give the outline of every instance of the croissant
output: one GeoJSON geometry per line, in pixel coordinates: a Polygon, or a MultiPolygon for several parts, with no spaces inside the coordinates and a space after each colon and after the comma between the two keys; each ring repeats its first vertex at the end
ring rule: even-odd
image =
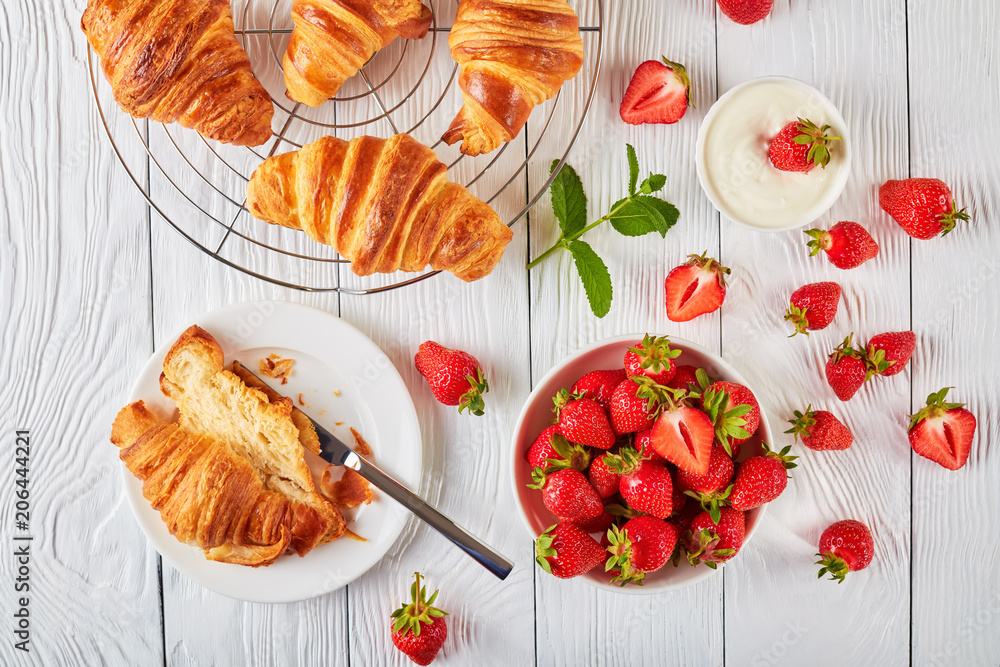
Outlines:
{"type": "Polygon", "coordinates": [[[248,184],[247,208],[255,217],[270,223],[305,231],[311,238],[334,247],[348,260],[357,275],[421,270],[427,266],[450,272],[468,282],[488,275],[497,263],[513,234],[489,206],[446,178],[446,168],[433,151],[407,135],[401,133],[386,140],[366,136],[347,141],[327,136],[297,151],[270,158],[257,167],[248,184]]]}
{"type": "Polygon", "coordinates": [[[289,547],[293,510],[289,501],[277,493],[265,490],[262,482],[249,462],[235,454],[225,442],[190,433],[176,424],[160,422],[140,401],[123,408],[115,419],[111,439],[120,449],[120,458],[132,473],[143,482],[143,495],[160,514],[169,531],[180,541],[202,548],[208,559],[253,566],[269,565],[289,547]]]}
{"type": "Polygon", "coordinates": [[[246,54],[236,39],[229,0],[89,0],[80,25],[100,59],[117,104],[128,114],[165,123],[177,122],[209,138],[226,143],[255,146],[263,143],[270,137],[273,106],[268,93],[254,77],[246,54]]]}
{"type": "Polygon", "coordinates": [[[488,153],[517,136],[527,120],[533,108],[554,96],[565,81],[572,79],[582,67],[583,51],[577,17],[565,0],[462,0],[448,40],[452,57],[460,65],[459,82],[464,101],[462,108],[442,138],[449,145],[462,140],[461,153],[472,156],[488,153]]]}
{"type": "Polygon", "coordinates": [[[427,33],[432,21],[431,11],[418,0],[295,0],[292,9],[293,29],[283,60],[283,69],[288,98],[316,107],[335,95],[345,81],[357,73],[372,56],[399,36],[409,39],[420,39],[427,33]]]}

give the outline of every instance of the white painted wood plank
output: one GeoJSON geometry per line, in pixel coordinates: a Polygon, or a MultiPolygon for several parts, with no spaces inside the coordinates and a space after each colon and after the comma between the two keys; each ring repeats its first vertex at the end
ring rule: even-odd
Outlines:
{"type": "MultiPolygon", "coordinates": [[[[752,77],[777,74],[793,76],[817,87],[835,102],[849,124],[853,138],[853,170],[846,190],[830,212],[812,226],[827,228],[840,220],[855,220],[870,230],[882,248],[877,258],[852,271],[840,271],[822,257],[809,257],[801,231],[770,234],[753,232],[723,220],[723,261],[733,269],[730,294],[723,309],[723,355],[747,375],[777,433],[794,410],[809,405],[830,410],[842,418],[855,435],[855,443],[848,452],[813,452],[797,445],[800,462],[784,495],[770,507],[758,535],[726,572],[726,659],[728,664],[775,665],[908,664],[909,455],[904,447],[892,446],[899,416],[908,408],[909,372],[863,389],[846,405],[837,400],[824,379],[825,355],[852,330],[863,340],[879,332],[909,328],[908,244],[879,220],[875,186],[907,164],[904,6],[902,2],[872,4],[799,2],[777,3],[770,19],[750,27],[740,26],[719,15],[719,94],[752,77]],[[842,587],[816,578],[815,554],[820,533],[830,522],[855,517],[874,529],[877,556],[869,570],[850,577],[842,587]],[[833,279],[845,288],[839,314],[827,330],[789,340],[783,316],[791,292],[802,284],[833,279]]],[[[780,435],[776,447],[792,443],[790,436],[780,435]]]]}
{"type": "MultiPolygon", "coordinates": [[[[1000,176],[991,142],[983,140],[982,130],[995,123],[1000,102],[1000,76],[995,65],[1000,54],[1000,38],[995,3],[965,2],[943,5],[909,2],[910,138],[912,177],[937,177],[949,184],[959,205],[968,207],[973,220],[941,239],[912,241],[914,330],[918,337],[913,374],[912,411],[923,407],[927,395],[943,387],[953,386],[948,399],[967,403],[979,421],[970,461],[955,473],[913,454],[913,663],[931,665],[994,665],[1000,660],[1000,588],[996,517],[986,509],[1000,501],[997,484],[1000,462],[994,446],[1000,432],[1000,385],[997,381],[1000,365],[992,351],[1000,318],[1000,297],[996,285],[1000,267],[996,252],[1000,248],[998,183],[1000,176]]],[[[893,446],[906,451],[905,419],[894,420],[893,446]]],[[[882,223],[903,234],[885,214],[882,223]]]]}
{"type": "MultiPolygon", "coordinates": [[[[579,174],[589,196],[590,219],[597,219],[623,194],[627,184],[625,142],[636,146],[643,178],[651,170],[668,176],[662,195],[680,208],[681,219],[663,240],[657,235],[636,239],[622,237],[610,229],[597,228],[584,237],[604,259],[612,275],[615,293],[610,314],[599,320],[592,315],[569,255],[550,258],[531,272],[532,375],[536,382],[559,360],[584,345],[616,334],[645,332],[676,335],[718,350],[720,335],[718,314],[683,324],[670,323],[665,313],[663,283],[666,273],[692,253],[718,253],[718,224],[713,209],[697,187],[694,163],[694,145],[699,123],[715,97],[715,16],[710,5],[702,2],[606,3],[607,43],[599,90],[584,131],[569,160],[579,174]],[[692,78],[694,105],[677,125],[628,127],[617,113],[625,89],[638,63],[663,56],[685,64],[692,78]]],[[[546,665],[723,664],[721,574],[682,591],[645,597],[625,596],[597,590],[577,581],[558,580],[536,569],[538,663],[546,665]]],[[[558,233],[547,195],[531,214],[531,249],[533,257],[551,245],[558,233]]],[[[545,181],[550,160],[561,155],[564,139],[557,131],[545,137],[530,171],[532,190],[545,181]]],[[[563,114],[575,118],[584,103],[580,97],[563,98],[563,114]]],[[[536,138],[540,127],[533,116],[528,136],[536,138]]]]}
{"type": "Polygon", "coordinates": [[[90,91],[85,40],[78,28],[80,9],[30,0],[0,9],[0,114],[0,189],[4,194],[0,211],[5,242],[0,253],[0,320],[3,324],[1,373],[8,380],[0,390],[0,418],[9,473],[1,495],[6,556],[0,562],[0,575],[9,587],[3,598],[4,640],[0,646],[0,660],[3,664],[157,663],[162,660],[156,556],[131,516],[123,497],[117,450],[108,440],[111,423],[132,378],[120,369],[139,367],[149,353],[147,229],[142,199],[126,178],[106,141],[90,91]],[[29,655],[14,649],[13,622],[16,597],[13,551],[15,530],[14,429],[30,429],[30,550],[29,601],[31,638],[29,655]]]}

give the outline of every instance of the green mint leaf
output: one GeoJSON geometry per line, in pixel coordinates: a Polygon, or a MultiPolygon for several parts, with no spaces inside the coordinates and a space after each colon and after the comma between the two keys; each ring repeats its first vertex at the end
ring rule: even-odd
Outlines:
{"type": "Polygon", "coordinates": [[[677,208],[665,200],[650,196],[639,196],[635,199],[645,206],[651,211],[655,211],[656,215],[652,216],[655,224],[657,225],[656,230],[663,236],[675,225],[679,218],[679,212],[677,208]]]}
{"type": "Polygon", "coordinates": [[[666,180],[666,176],[661,174],[650,174],[650,176],[641,183],[640,190],[643,194],[651,194],[659,191],[664,187],[666,180]]]}
{"type": "Polygon", "coordinates": [[[657,222],[651,217],[658,214],[639,201],[639,195],[635,197],[621,200],[613,205],[612,209],[618,209],[610,221],[615,230],[623,235],[632,237],[641,236],[658,230],[657,222]]]}
{"type": "Polygon", "coordinates": [[[626,145],[629,171],[629,187],[628,191],[630,195],[636,194],[636,186],[638,179],[639,170],[637,156],[634,147],[627,143],[626,145]]]}
{"type": "MultiPolygon", "coordinates": [[[[569,164],[564,164],[550,186],[550,192],[554,213],[559,223],[563,236],[568,238],[580,233],[587,225],[587,200],[581,180],[569,164]]],[[[558,165],[558,160],[554,160],[550,169],[550,173],[558,165]]]]}
{"type": "Polygon", "coordinates": [[[610,310],[613,294],[612,284],[610,274],[604,262],[593,250],[590,245],[583,241],[575,240],[567,244],[567,248],[572,254],[593,313],[599,318],[603,318],[610,310]]]}

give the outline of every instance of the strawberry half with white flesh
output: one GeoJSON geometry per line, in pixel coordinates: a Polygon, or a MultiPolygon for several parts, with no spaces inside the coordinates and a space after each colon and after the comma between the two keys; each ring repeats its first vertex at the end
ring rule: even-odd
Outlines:
{"type": "Polygon", "coordinates": [[[690,79],[684,67],[663,57],[662,62],[654,60],[645,61],[638,66],[625,92],[620,108],[620,115],[623,121],[631,125],[648,124],[672,124],[677,122],[683,117],[690,102],[690,79]]]}
{"type": "Polygon", "coordinates": [[[668,318],[675,322],[689,321],[701,315],[713,312],[722,306],[727,288],[725,276],[730,273],[730,269],[723,266],[716,260],[704,253],[700,255],[689,255],[689,261],[671,270],[665,280],[665,302],[668,318]]]}
{"type": "Polygon", "coordinates": [[[654,451],[667,460],[690,473],[701,475],[708,471],[711,455],[711,448],[715,433],[712,421],[704,412],[688,405],[686,401],[691,395],[681,390],[675,390],[664,406],[652,429],[651,443],[654,451]]]}
{"type": "Polygon", "coordinates": [[[908,436],[911,446],[916,453],[937,463],[950,470],[957,470],[965,465],[969,456],[977,424],[976,417],[960,403],[952,403],[944,401],[950,388],[945,388],[928,396],[926,406],[910,417],[908,436]]]}

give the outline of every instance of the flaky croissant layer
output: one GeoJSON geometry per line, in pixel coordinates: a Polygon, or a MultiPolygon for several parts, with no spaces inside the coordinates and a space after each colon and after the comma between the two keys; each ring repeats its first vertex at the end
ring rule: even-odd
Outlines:
{"type": "Polygon", "coordinates": [[[323,138],[296,151],[268,159],[255,171],[248,184],[247,209],[256,217],[270,223],[305,231],[311,238],[336,248],[358,275],[422,270],[426,267],[448,271],[468,282],[490,274],[513,235],[489,206],[446,177],[446,168],[433,151],[404,133],[385,140],[366,136],[347,141],[332,137],[323,138]]]}

